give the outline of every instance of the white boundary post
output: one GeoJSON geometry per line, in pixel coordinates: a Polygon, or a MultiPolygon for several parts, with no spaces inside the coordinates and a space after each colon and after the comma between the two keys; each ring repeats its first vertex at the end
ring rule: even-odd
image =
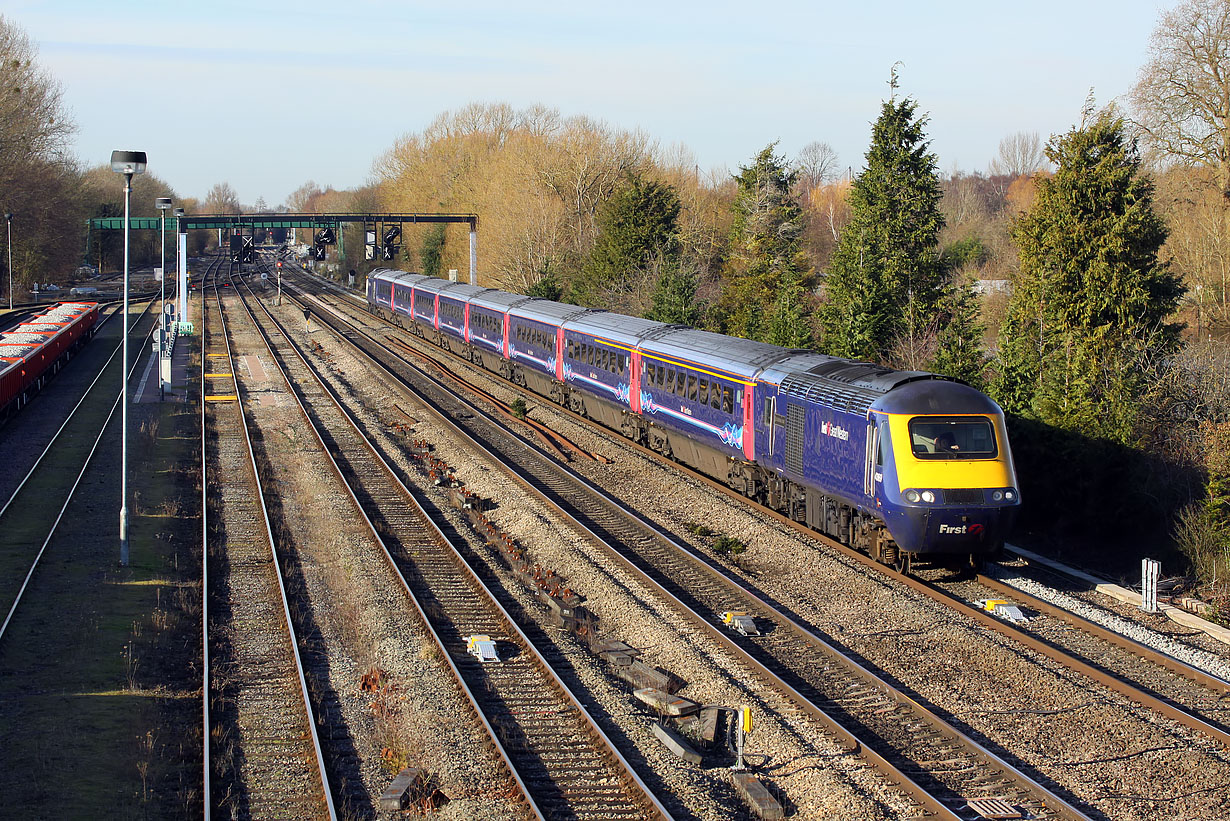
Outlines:
{"type": "Polygon", "coordinates": [[[1142,598],[1141,609],[1147,612],[1154,613],[1158,612],[1158,585],[1160,574],[1160,562],[1150,559],[1142,559],[1142,598]]]}

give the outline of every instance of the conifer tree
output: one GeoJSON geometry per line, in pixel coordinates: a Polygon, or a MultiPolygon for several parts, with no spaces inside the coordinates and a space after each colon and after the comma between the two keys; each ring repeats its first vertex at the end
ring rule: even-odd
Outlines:
{"type": "Polygon", "coordinates": [[[677,223],[682,206],[677,194],[671,185],[631,174],[626,177],[625,185],[603,204],[598,215],[599,234],[589,257],[573,285],[572,297],[584,306],[602,302],[603,291],[623,287],[632,273],[641,269],[657,256],[669,266],[678,260],[680,250],[677,223]]]}
{"type": "Polygon", "coordinates": [[[810,317],[814,273],[800,242],[803,210],[793,193],[796,176],[784,158],[774,155],[775,142],[760,152],[752,166],[742,168],[737,176],[738,190],[733,206],[734,215],[728,256],[723,274],[725,281],[721,302],[724,330],[730,334],[746,338],[805,347],[812,344],[810,317]]]}
{"type": "MultiPolygon", "coordinates": [[[[866,167],[853,182],[850,194],[850,221],[844,229],[826,279],[822,319],[825,350],[834,355],[885,362],[891,352],[900,342],[913,351],[921,348],[914,339],[933,326],[944,292],[944,271],[938,260],[938,235],[945,222],[938,206],[942,195],[936,171],[936,159],[925,136],[926,117],[915,117],[917,102],[907,99],[885,101],[873,129],[866,167]]],[[[905,363],[916,368],[924,363],[905,363]]]]}
{"type": "Polygon", "coordinates": [[[697,299],[697,277],[693,269],[685,263],[681,262],[677,264],[667,266],[660,276],[653,292],[651,307],[645,314],[645,318],[666,323],[682,324],[697,327],[701,325],[705,312],[705,304],[697,299]]]}
{"type": "Polygon", "coordinates": [[[1138,401],[1145,389],[1140,365],[1148,357],[1176,350],[1179,326],[1166,323],[1183,291],[1179,278],[1157,259],[1167,231],[1152,205],[1153,183],[1143,173],[1135,141],[1126,135],[1124,120],[1110,109],[1094,115],[1088,111],[1082,125],[1048,143],[1046,154],[1057,170],[1053,177],[1040,180],[1034,205],[1012,228],[1021,264],[1002,331],[999,372],[992,390],[1006,410],[1086,435],[1127,444],[1132,441],[1138,401]]]}
{"type": "Polygon", "coordinates": [[[950,288],[941,304],[936,354],[929,367],[931,371],[959,379],[977,388],[983,388],[984,376],[987,362],[982,350],[981,339],[984,328],[980,320],[980,308],[977,296],[972,287],[972,283],[961,283],[950,288]]]}

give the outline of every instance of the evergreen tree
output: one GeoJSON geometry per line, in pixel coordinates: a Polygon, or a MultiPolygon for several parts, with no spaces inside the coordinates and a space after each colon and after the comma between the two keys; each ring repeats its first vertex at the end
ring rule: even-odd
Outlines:
{"type": "Polygon", "coordinates": [[[724,330],[733,335],[763,341],[779,342],[785,340],[801,348],[812,343],[810,319],[814,273],[801,244],[803,210],[792,192],[797,176],[783,157],[774,156],[774,142],[760,152],[752,166],[742,168],[737,176],[738,190],[733,206],[734,215],[729,252],[724,271],[725,282],[721,302],[724,330]]]}
{"type": "MultiPolygon", "coordinates": [[[[934,322],[944,295],[944,272],[937,255],[938,235],[945,222],[938,207],[942,195],[936,171],[937,161],[925,136],[926,117],[915,118],[917,103],[909,99],[886,101],[873,129],[866,167],[853,182],[850,194],[850,220],[842,234],[827,276],[822,316],[825,348],[834,355],[885,362],[898,343],[911,350],[922,350],[919,339],[934,322]]],[[[915,368],[923,363],[902,363],[915,368]]]]}
{"type": "Polygon", "coordinates": [[[645,318],[661,322],[687,325],[698,328],[704,319],[705,304],[697,299],[697,277],[695,271],[684,262],[666,266],[656,284],[652,297],[651,308],[645,314],[645,318]]]}
{"type": "Polygon", "coordinates": [[[1045,153],[1058,169],[1053,177],[1040,180],[1034,205],[1014,226],[1012,236],[1019,249],[1021,266],[1001,334],[999,372],[993,390],[1006,410],[1087,435],[1128,444],[1132,439],[1138,401],[1145,389],[1139,365],[1148,357],[1176,350],[1179,326],[1166,323],[1183,291],[1179,279],[1157,258],[1167,231],[1152,205],[1153,183],[1142,173],[1135,140],[1127,137],[1123,118],[1106,109],[1067,134],[1052,139],[1045,153]]]}
{"type": "Polygon", "coordinates": [[[441,273],[446,234],[446,224],[440,223],[427,231],[422,244],[421,257],[424,275],[438,277],[441,273]]]}
{"type": "Polygon", "coordinates": [[[540,277],[530,286],[526,289],[525,294],[531,297],[536,297],[556,301],[562,299],[564,288],[556,277],[552,268],[548,265],[544,265],[540,272],[540,277]]]}
{"type": "Polygon", "coordinates": [[[603,302],[603,291],[625,287],[632,272],[640,270],[658,255],[669,265],[678,259],[680,250],[677,225],[681,205],[676,191],[668,184],[629,174],[625,185],[603,204],[597,218],[599,233],[591,253],[573,285],[573,297],[579,304],[594,305],[603,302]]]}
{"type": "Polygon", "coordinates": [[[929,367],[934,372],[960,379],[977,388],[983,388],[983,374],[987,363],[981,347],[981,339],[984,328],[980,321],[980,305],[971,283],[957,284],[949,290],[941,304],[940,318],[936,354],[929,367]]]}

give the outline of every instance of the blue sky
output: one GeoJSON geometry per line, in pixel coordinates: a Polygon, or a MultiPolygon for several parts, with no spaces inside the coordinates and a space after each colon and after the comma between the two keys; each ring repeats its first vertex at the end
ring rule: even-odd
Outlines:
{"type": "Polygon", "coordinates": [[[2,13],[35,41],[41,64],[59,80],[78,130],[74,150],[87,166],[106,162],[115,148],[146,150],[153,171],[184,195],[201,197],[216,182],[229,182],[247,205],[261,198],[273,206],[308,179],[343,189],[368,182],[373,163],[399,136],[419,131],[440,113],[474,101],[557,107],[564,115],[585,114],[619,128],[640,129],[664,146],[684,144],[703,168],[736,169],[774,140],[788,157],[813,139],[831,143],[844,166],[860,169],[893,63],[900,60],[900,92],[913,97],[930,117],[929,133],[942,170],[985,170],[1004,135],[1034,130],[1044,138],[1073,126],[1091,87],[1101,104],[1126,95],[1146,57],[1148,37],[1167,2],[1038,0],[1030,4],[982,2],[682,2],[556,3],[543,0],[438,2],[240,2],[8,0],[2,13]]]}

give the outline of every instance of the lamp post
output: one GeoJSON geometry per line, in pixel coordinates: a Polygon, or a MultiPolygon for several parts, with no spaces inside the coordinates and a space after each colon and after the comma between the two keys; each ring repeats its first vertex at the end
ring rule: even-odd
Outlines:
{"type": "Polygon", "coordinates": [[[133,176],[145,172],[147,165],[146,152],[116,150],[112,152],[111,161],[112,170],[123,175],[125,180],[123,295],[122,361],[121,370],[122,390],[121,451],[120,563],[127,567],[129,560],[127,493],[127,419],[128,411],[127,388],[129,299],[129,262],[130,200],[133,176]]]}
{"type": "MultiPolygon", "coordinates": [[[[177,276],[176,294],[179,305],[183,308],[186,298],[186,293],[188,289],[186,279],[186,256],[187,252],[186,233],[181,220],[185,215],[185,209],[181,207],[175,207],[172,213],[176,219],[176,231],[177,245],[176,254],[177,276]]],[[[176,313],[177,319],[181,321],[187,321],[186,314],[181,311],[176,313]]]]}
{"type": "Polygon", "coordinates": [[[155,206],[160,212],[160,234],[162,274],[160,280],[162,285],[161,292],[161,302],[165,304],[165,281],[166,277],[165,258],[165,219],[166,211],[172,207],[172,199],[164,197],[158,197],[155,202],[155,206]]]}
{"type": "Polygon", "coordinates": [[[12,220],[14,213],[5,213],[4,215],[7,225],[7,244],[9,283],[9,309],[12,310],[13,306],[13,290],[12,267],[11,227],[12,220]]]}

